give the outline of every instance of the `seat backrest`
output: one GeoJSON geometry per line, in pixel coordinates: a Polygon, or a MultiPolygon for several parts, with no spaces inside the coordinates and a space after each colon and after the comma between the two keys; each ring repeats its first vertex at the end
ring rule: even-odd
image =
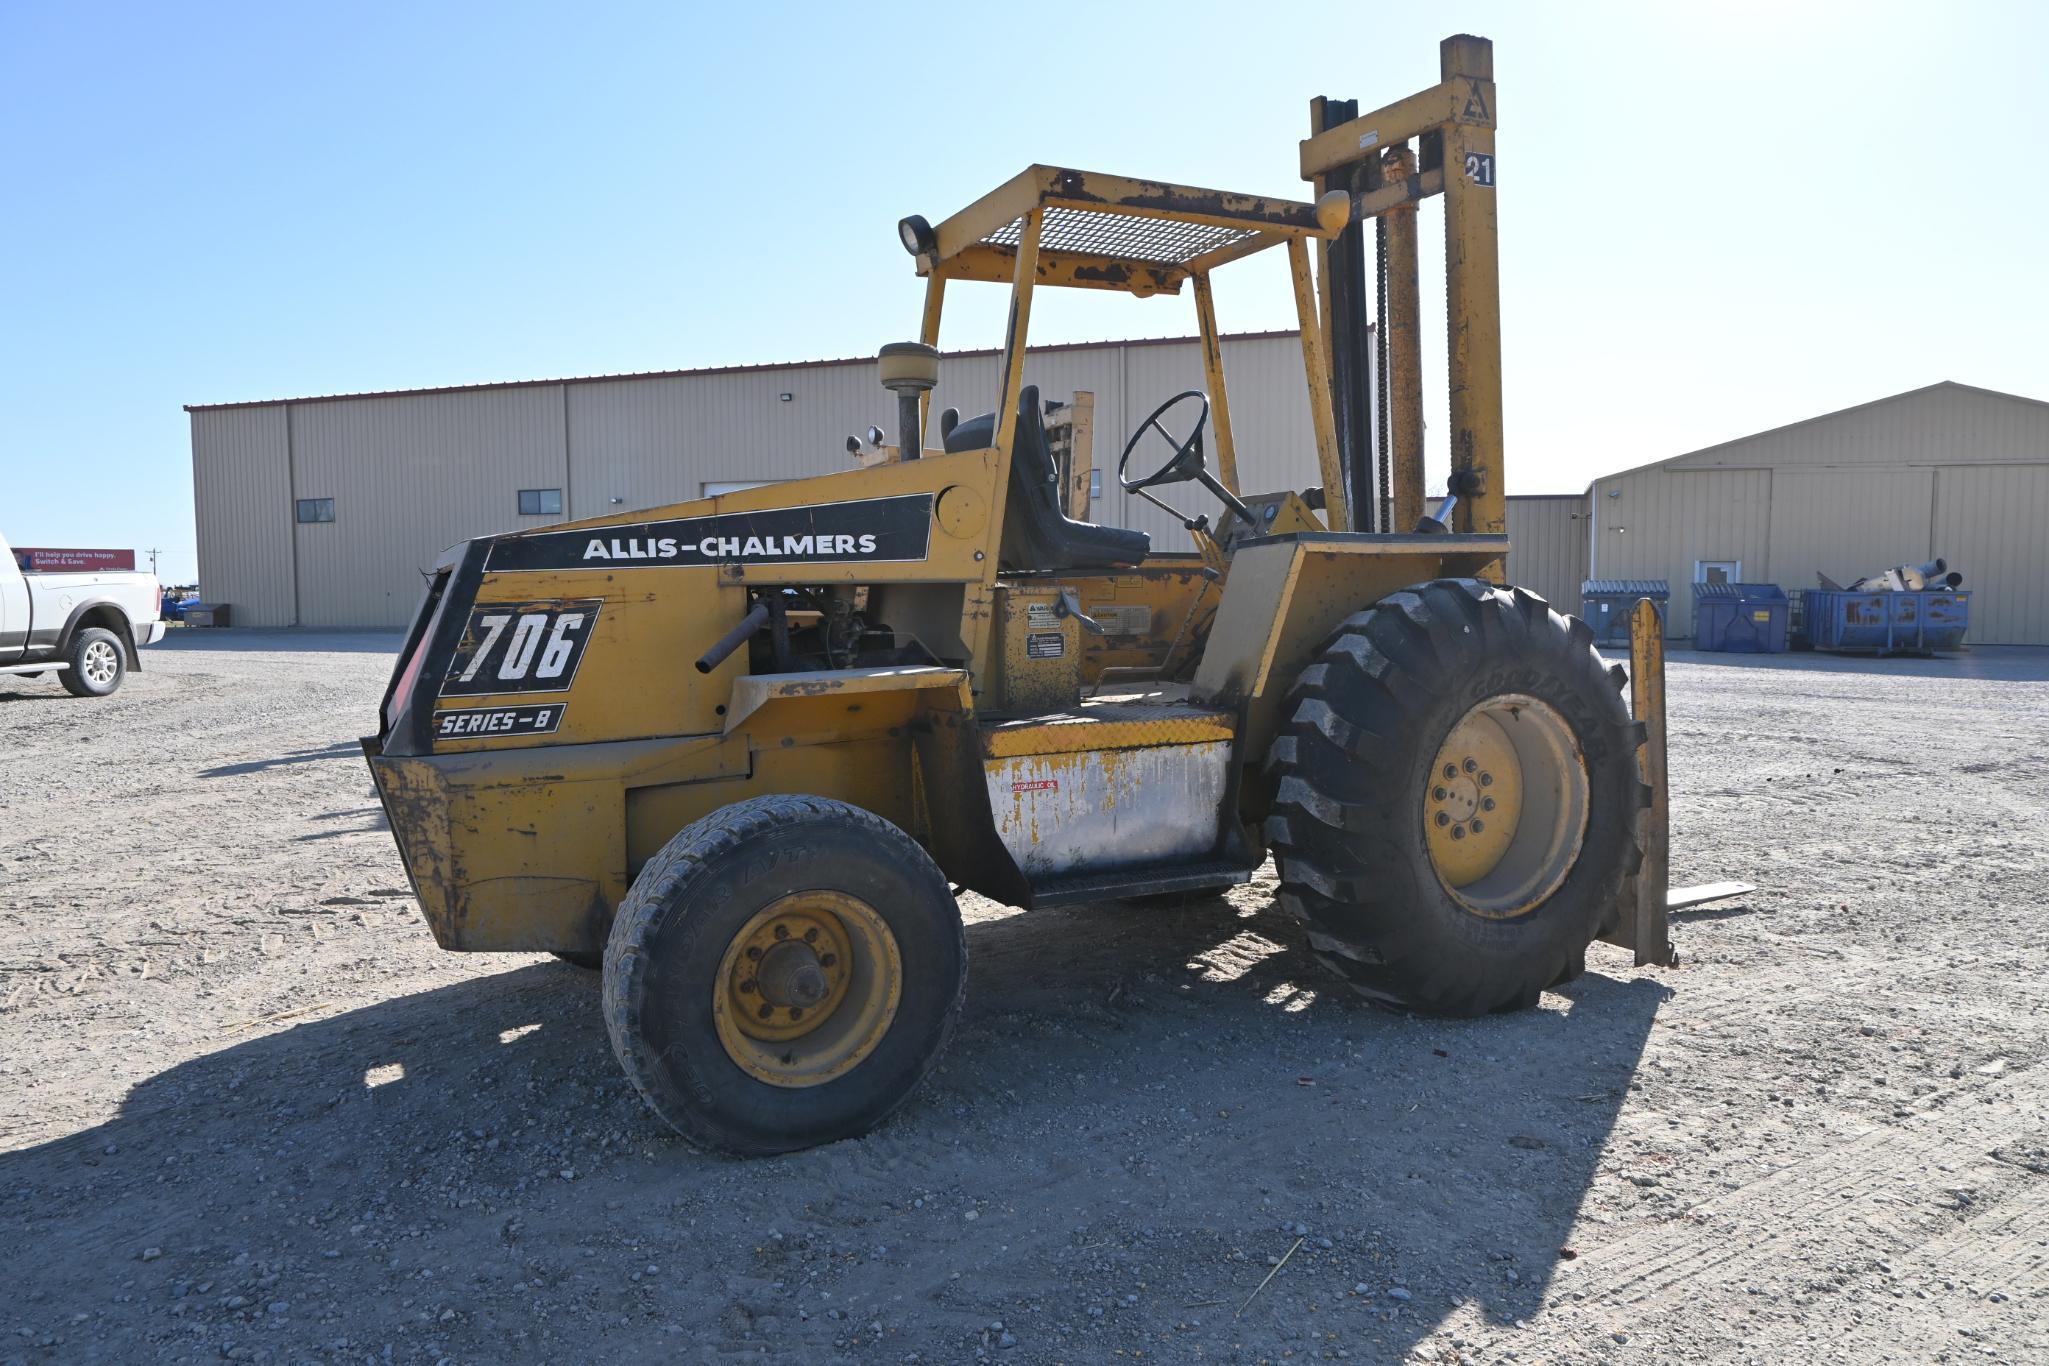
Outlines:
{"type": "MultiPolygon", "coordinates": [[[[1065,515],[1059,498],[1058,471],[1050,451],[1038,389],[1028,385],[1022,391],[1012,458],[1001,554],[1001,568],[1014,571],[1100,569],[1140,563],[1150,551],[1150,539],[1147,533],[1072,520],[1065,515]]],[[[995,415],[990,413],[958,423],[943,439],[947,452],[987,448],[995,443],[995,415]]]]}

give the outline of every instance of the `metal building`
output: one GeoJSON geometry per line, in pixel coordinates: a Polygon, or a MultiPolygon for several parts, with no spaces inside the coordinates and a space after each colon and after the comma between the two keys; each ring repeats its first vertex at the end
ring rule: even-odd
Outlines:
{"type": "MultiPolygon", "coordinates": [[[[1973,591],[1970,642],[2049,645],[2049,403],[1947,381],[1596,479],[1574,523],[1587,544],[1586,578],[1670,580],[1674,595],[1667,629],[1676,637],[1690,634],[1691,584],[1713,578],[1778,583],[1789,590],[1815,588],[1819,573],[1843,583],[1897,565],[1945,557],[1973,591]]],[[[1546,506],[1523,520],[1548,522],[1547,539],[1572,510],[1546,506]]]]}
{"type": "Polygon", "coordinates": [[[1548,495],[1510,495],[1506,499],[1506,528],[1511,544],[1511,577],[1514,582],[1543,596],[1560,612],[1577,613],[1582,582],[1590,576],[1586,573],[1588,542],[1586,530],[1587,502],[1584,494],[1548,495]]]}
{"type": "MultiPolygon", "coordinates": [[[[696,498],[738,485],[811,476],[850,467],[845,438],[873,424],[893,430],[893,399],[880,387],[872,358],[239,403],[190,406],[201,593],[231,605],[236,625],[391,628],[406,623],[420,595],[420,570],[459,539],[696,498]]],[[[1094,395],[1094,463],[1102,482],[1095,520],[1147,530],[1161,547],[1186,549],[1188,535],[1174,520],[1117,487],[1113,469],[1124,439],[1154,406],[1181,390],[1205,387],[1197,343],[1184,339],[1035,348],[1026,379],[1052,401],[1085,389],[1094,395]]],[[[1241,482],[1249,491],[1298,488],[1318,482],[1299,338],[1291,331],[1230,336],[1223,342],[1241,482]]],[[[998,380],[995,351],[948,353],[932,411],[952,405],[968,416],[990,409],[998,380]]],[[[1206,495],[1192,488],[1167,490],[1167,500],[1216,515],[1206,495]]]]}

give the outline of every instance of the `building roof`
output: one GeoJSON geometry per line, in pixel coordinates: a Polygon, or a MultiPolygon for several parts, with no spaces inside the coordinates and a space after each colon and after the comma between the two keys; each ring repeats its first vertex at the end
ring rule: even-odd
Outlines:
{"type": "Polygon", "coordinates": [[[1744,435],[1676,455],[1611,472],[1590,482],[1587,491],[1591,493],[1594,483],[1657,468],[1668,467],[1705,456],[1764,437],[1816,425],[1854,413],[1915,398],[1945,390],[2012,401],[2049,409],[2049,401],[1945,380],[1744,435]]]}
{"type": "MultiPolygon", "coordinates": [[[[208,411],[373,398],[405,397],[579,384],[810,369],[875,363],[872,355],[788,362],[707,367],[439,386],[183,405],[186,412],[208,411]]],[[[1038,354],[1118,347],[1198,344],[1197,336],[1181,336],[1048,344],[1029,348],[1030,353],[1038,354]]],[[[1266,340],[1298,337],[1296,329],[1223,334],[1224,341],[1266,340]]],[[[1000,355],[1000,348],[977,348],[943,352],[946,358],[974,358],[1000,355]]]]}

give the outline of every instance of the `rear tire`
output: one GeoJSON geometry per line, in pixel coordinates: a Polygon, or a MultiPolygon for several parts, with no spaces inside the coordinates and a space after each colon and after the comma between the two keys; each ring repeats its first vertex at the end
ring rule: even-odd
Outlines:
{"type": "Polygon", "coordinates": [[[1440,580],[1395,594],[1342,622],[1292,689],[1267,765],[1275,797],[1266,829],[1280,868],[1280,905],[1306,926],[1312,951],[1361,993],[1391,1007],[1463,1016],[1534,1005],[1543,989],[1575,974],[1592,939],[1616,913],[1641,860],[1636,817],[1649,798],[1635,759],[1641,731],[1630,719],[1585,623],[1557,615],[1535,594],[1469,580],[1440,580]]]}
{"type": "Polygon", "coordinates": [[[125,677],[127,662],[125,647],[117,635],[103,628],[91,627],[77,632],[67,656],[70,667],[57,673],[65,691],[76,697],[104,697],[117,690],[125,677]]]}
{"type": "Polygon", "coordinates": [[[604,1013],[615,1052],[633,1085],[659,1117],[695,1145],[741,1156],[785,1152],[864,1133],[901,1104],[935,1064],[960,1013],[967,949],[958,904],[932,858],[900,829],[870,812],[817,796],[771,796],[736,803],[683,829],[642,869],[612,926],[604,964],[604,1013]]]}

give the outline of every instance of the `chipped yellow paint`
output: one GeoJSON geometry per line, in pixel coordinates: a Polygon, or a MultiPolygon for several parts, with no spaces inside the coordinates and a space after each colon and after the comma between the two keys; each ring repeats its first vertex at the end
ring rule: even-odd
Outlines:
{"type": "Polygon", "coordinates": [[[983,729],[983,754],[990,759],[1038,755],[1068,754],[1231,740],[1235,734],[1235,719],[1229,711],[1174,704],[1150,706],[1108,702],[1091,703],[1050,715],[990,724],[983,729]]]}

